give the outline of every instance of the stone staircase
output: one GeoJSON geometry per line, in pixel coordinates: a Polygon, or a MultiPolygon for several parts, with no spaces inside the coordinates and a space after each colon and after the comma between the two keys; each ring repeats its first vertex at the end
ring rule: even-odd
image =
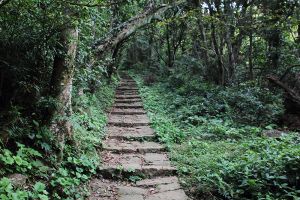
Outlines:
{"type": "Polygon", "coordinates": [[[183,200],[187,200],[188,198],[180,186],[176,174],[176,168],[171,165],[165,148],[156,141],[156,137],[154,132],[150,127],[150,122],[143,107],[142,101],[138,93],[138,89],[134,80],[125,75],[116,91],[116,98],[114,106],[110,112],[107,130],[108,137],[103,143],[103,150],[100,154],[103,164],[99,172],[101,178],[93,179],[90,184],[91,193],[90,200],[183,200]],[[135,182],[132,181],[134,178],[135,182]]]}

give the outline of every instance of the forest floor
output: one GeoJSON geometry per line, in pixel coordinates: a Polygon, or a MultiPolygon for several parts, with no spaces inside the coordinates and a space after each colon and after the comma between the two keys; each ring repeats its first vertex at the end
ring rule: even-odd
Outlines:
{"type": "Polygon", "coordinates": [[[100,154],[103,164],[100,170],[101,178],[93,179],[90,184],[91,193],[90,200],[94,200],[98,199],[105,200],[160,200],[164,199],[173,200],[184,200],[188,198],[179,183],[176,173],[176,168],[172,166],[168,157],[165,147],[158,143],[154,132],[150,127],[150,122],[143,108],[142,101],[138,93],[138,89],[134,80],[125,75],[116,91],[116,98],[115,103],[110,113],[109,118],[107,132],[107,138],[103,142],[103,150],[100,154]]]}

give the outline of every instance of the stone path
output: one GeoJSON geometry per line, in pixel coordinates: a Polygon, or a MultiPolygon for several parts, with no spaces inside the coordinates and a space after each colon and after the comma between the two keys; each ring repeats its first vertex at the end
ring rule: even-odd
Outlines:
{"type": "Polygon", "coordinates": [[[103,164],[100,170],[100,178],[93,179],[90,183],[90,189],[92,193],[88,200],[188,200],[188,198],[180,186],[176,174],[176,169],[171,165],[164,147],[160,144],[156,142],[156,137],[154,132],[150,127],[150,122],[143,108],[142,101],[139,95],[135,81],[126,75],[122,80],[116,92],[116,98],[114,106],[109,116],[108,127],[107,126],[108,137],[103,143],[103,150],[100,154],[103,164]]]}

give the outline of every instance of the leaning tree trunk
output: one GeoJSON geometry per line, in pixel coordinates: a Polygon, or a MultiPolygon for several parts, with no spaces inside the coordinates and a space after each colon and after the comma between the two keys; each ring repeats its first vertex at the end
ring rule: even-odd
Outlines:
{"type": "Polygon", "coordinates": [[[78,29],[74,27],[70,27],[62,31],[60,35],[60,42],[59,53],[55,56],[53,70],[51,79],[50,90],[50,94],[53,98],[57,100],[58,104],[55,110],[52,111],[51,115],[52,119],[51,124],[51,128],[56,135],[58,144],[60,149],[59,160],[62,160],[63,156],[63,152],[66,141],[72,139],[72,126],[69,119],[72,113],[71,103],[72,91],[72,83],[74,72],[74,62],[76,54],[77,43],[78,39],[78,29]]]}
{"type": "MultiPolygon", "coordinates": [[[[175,5],[165,5],[155,6],[151,0],[148,7],[146,7],[144,11],[126,22],[111,30],[109,34],[105,37],[97,41],[94,45],[94,50],[96,55],[99,59],[103,58],[106,54],[114,54],[114,57],[123,43],[139,29],[149,24],[154,20],[160,20],[165,11],[174,6],[175,5]]],[[[115,69],[111,63],[108,70],[110,74],[114,73],[115,69]]]]}

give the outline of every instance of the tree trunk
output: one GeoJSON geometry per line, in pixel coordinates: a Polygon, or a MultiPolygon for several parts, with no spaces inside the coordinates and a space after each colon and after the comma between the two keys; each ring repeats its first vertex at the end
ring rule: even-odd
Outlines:
{"type": "Polygon", "coordinates": [[[249,78],[251,81],[254,77],[253,70],[253,34],[251,30],[249,37],[250,42],[249,47],[249,78]]]}
{"type": "MultiPolygon", "coordinates": [[[[225,84],[225,68],[223,64],[223,61],[220,48],[219,47],[217,38],[216,33],[216,28],[214,22],[211,22],[211,32],[212,42],[217,58],[217,64],[218,80],[217,84],[224,86],[225,84]]],[[[210,16],[214,17],[215,10],[214,12],[213,8],[209,1],[208,3],[209,11],[210,12],[210,16]]]]}
{"type": "MultiPolygon", "coordinates": [[[[126,22],[111,30],[107,35],[107,36],[99,40],[95,43],[93,47],[98,58],[102,58],[109,53],[112,54],[119,51],[115,51],[116,48],[120,47],[120,45],[136,32],[139,28],[144,27],[144,26],[149,24],[155,19],[160,20],[163,13],[170,8],[171,8],[175,5],[161,5],[156,7],[154,4],[154,1],[150,1],[144,11],[126,22]]],[[[111,74],[114,72],[114,69],[108,69],[111,74]]],[[[108,66],[113,68],[113,65],[108,66]]]]}
{"type": "Polygon", "coordinates": [[[254,77],[253,72],[253,33],[252,26],[253,22],[253,18],[252,14],[253,16],[252,10],[253,12],[252,8],[253,9],[251,5],[250,10],[250,26],[249,43],[249,78],[251,81],[254,77]]]}
{"type": "Polygon", "coordinates": [[[135,31],[144,26],[152,22],[153,19],[159,19],[163,13],[167,10],[173,6],[167,5],[162,5],[158,7],[149,6],[151,7],[146,8],[144,12],[136,16],[124,23],[114,29],[105,37],[97,41],[94,45],[95,53],[100,57],[101,57],[106,53],[111,53],[115,50],[114,49],[118,44],[123,42],[128,38],[135,33],[135,31]]]}
{"type": "Polygon", "coordinates": [[[74,72],[74,62],[76,54],[77,43],[78,37],[78,29],[73,27],[69,27],[62,31],[60,35],[60,46],[59,48],[60,52],[55,56],[53,70],[51,80],[50,88],[50,92],[52,97],[57,100],[58,104],[57,108],[52,111],[51,115],[53,118],[51,124],[51,128],[56,135],[57,139],[60,149],[59,160],[62,160],[63,156],[63,152],[66,141],[71,140],[72,136],[72,126],[69,119],[72,113],[71,101],[72,93],[72,83],[74,72]]]}
{"type": "Polygon", "coordinates": [[[233,81],[235,73],[236,63],[236,59],[235,61],[236,56],[234,54],[234,50],[233,46],[232,39],[234,35],[235,29],[233,26],[233,21],[232,19],[234,18],[233,13],[233,11],[229,1],[225,1],[224,4],[224,8],[225,16],[224,14],[225,27],[226,35],[225,33],[225,38],[227,47],[229,64],[228,69],[228,81],[233,81]]]}
{"type": "Polygon", "coordinates": [[[166,34],[167,48],[168,64],[169,71],[171,69],[173,65],[173,61],[171,49],[171,45],[170,42],[171,44],[170,37],[169,24],[167,24],[166,27],[166,34]]]}
{"type": "Polygon", "coordinates": [[[230,81],[234,81],[232,80],[234,77],[235,73],[236,63],[233,49],[232,44],[231,36],[229,31],[227,27],[226,34],[226,38],[225,36],[227,46],[228,54],[229,65],[228,69],[229,67],[228,80],[230,81]]]}

